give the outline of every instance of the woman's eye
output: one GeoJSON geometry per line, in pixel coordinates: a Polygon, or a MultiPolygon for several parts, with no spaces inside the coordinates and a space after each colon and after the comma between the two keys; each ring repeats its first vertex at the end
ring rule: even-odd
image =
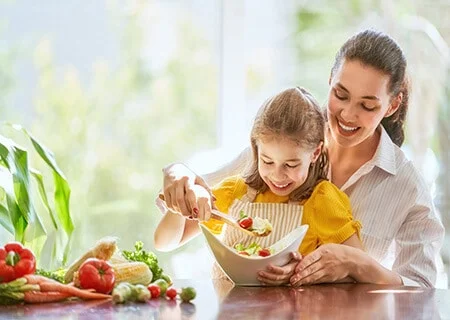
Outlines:
{"type": "Polygon", "coordinates": [[[286,164],[286,167],[290,168],[294,168],[298,167],[299,164],[293,165],[286,164]]]}
{"type": "Polygon", "coordinates": [[[368,106],[363,103],[360,105],[362,106],[364,110],[369,111],[373,111],[377,108],[370,106],[368,106]]]}
{"type": "Polygon", "coordinates": [[[264,164],[269,165],[273,164],[273,162],[267,161],[263,159],[261,159],[264,164]]]}
{"type": "Polygon", "coordinates": [[[336,90],[335,89],[335,93],[334,93],[337,99],[338,98],[340,100],[345,100],[347,97],[336,90]]]}

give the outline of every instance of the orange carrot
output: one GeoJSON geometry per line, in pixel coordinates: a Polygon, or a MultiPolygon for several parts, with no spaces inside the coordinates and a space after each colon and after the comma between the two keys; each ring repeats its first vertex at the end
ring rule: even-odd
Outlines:
{"type": "Polygon", "coordinates": [[[56,281],[42,276],[36,275],[26,275],[27,283],[32,284],[39,284],[41,292],[57,292],[70,294],[72,296],[87,300],[100,299],[111,299],[111,296],[106,294],[96,293],[85,290],[79,289],[73,286],[62,284],[56,281]]]}
{"type": "Polygon", "coordinates": [[[42,303],[57,302],[62,301],[72,296],[71,294],[62,292],[50,292],[30,291],[26,291],[28,292],[24,292],[24,301],[27,303],[42,303]]]}

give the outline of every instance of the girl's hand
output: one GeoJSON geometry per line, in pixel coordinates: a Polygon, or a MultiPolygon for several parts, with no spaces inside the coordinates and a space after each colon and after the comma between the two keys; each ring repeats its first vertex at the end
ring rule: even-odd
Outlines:
{"type": "Polygon", "coordinates": [[[266,285],[270,285],[274,286],[285,285],[289,284],[292,276],[295,272],[295,268],[298,264],[301,259],[301,255],[297,252],[291,252],[291,258],[290,262],[285,265],[281,267],[270,265],[266,270],[258,272],[258,280],[262,283],[266,285]]]}
{"type": "Polygon", "coordinates": [[[348,278],[351,270],[351,261],[350,257],[352,252],[356,250],[360,250],[341,244],[326,244],[321,246],[311,253],[304,257],[300,263],[295,267],[295,274],[291,277],[290,282],[292,286],[297,286],[315,284],[321,283],[338,282],[348,278]]]}
{"type": "Polygon", "coordinates": [[[199,185],[205,188],[211,197],[211,192],[209,187],[204,180],[193,172],[183,164],[173,164],[163,169],[164,180],[163,181],[163,188],[164,196],[167,207],[173,211],[181,213],[184,217],[188,217],[199,214],[194,211],[199,211],[197,203],[197,199],[193,188],[195,185],[199,185]]]}

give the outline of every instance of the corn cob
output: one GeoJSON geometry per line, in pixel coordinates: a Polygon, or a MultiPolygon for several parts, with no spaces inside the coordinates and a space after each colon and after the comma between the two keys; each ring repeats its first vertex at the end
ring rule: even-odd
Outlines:
{"type": "Polygon", "coordinates": [[[112,267],[114,271],[116,285],[122,282],[127,282],[131,284],[137,284],[148,285],[152,281],[153,275],[150,269],[145,263],[141,262],[127,262],[125,263],[113,264],[112,267]]]}

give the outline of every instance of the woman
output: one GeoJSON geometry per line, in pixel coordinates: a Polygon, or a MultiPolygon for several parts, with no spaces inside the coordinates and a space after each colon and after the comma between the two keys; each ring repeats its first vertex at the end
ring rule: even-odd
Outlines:
{"type": "MultiPolygon", "coordinates": [[[[444,229],[434,209],[431,197],[424,180],[399,148],[404,140],[403,124],[407,114],[409,89],[406,74],[406,61],[401,49],[395,41],[385,34],[366,29],[347,40],[338,52],[329,79],[330,87],[327,108],[328,126],[326,134],[330,163],[329,179],[350,197],[354,218],[362,223],[361,237],[366,252],[340,244],[325,244],[303,258],[293,253],[294,261],[283,267],[272,267],[259,273],[260,277],[265,284],[276,285],[290,283],[294,286],[327,282],[336,282],[351,278],[358,282],[430,286],[435,285],[437,271],[436,262],[443,239],[444,229]],[[387,260],[393,260],[393,265],[388,265],[387,260]]],[[[194,183],[206,185],[205,181],[179,163],[164,168],[164,191],[168,207],[187,216],[196,215],[197,205],[191,187],[194,183]]],[[[228,167],[214,174],[215,179],[237,172],[251,160],[250,152],[246,151],[228,167]]],[[[208,176],[206,181],[213,182],[208,176]]]]}

